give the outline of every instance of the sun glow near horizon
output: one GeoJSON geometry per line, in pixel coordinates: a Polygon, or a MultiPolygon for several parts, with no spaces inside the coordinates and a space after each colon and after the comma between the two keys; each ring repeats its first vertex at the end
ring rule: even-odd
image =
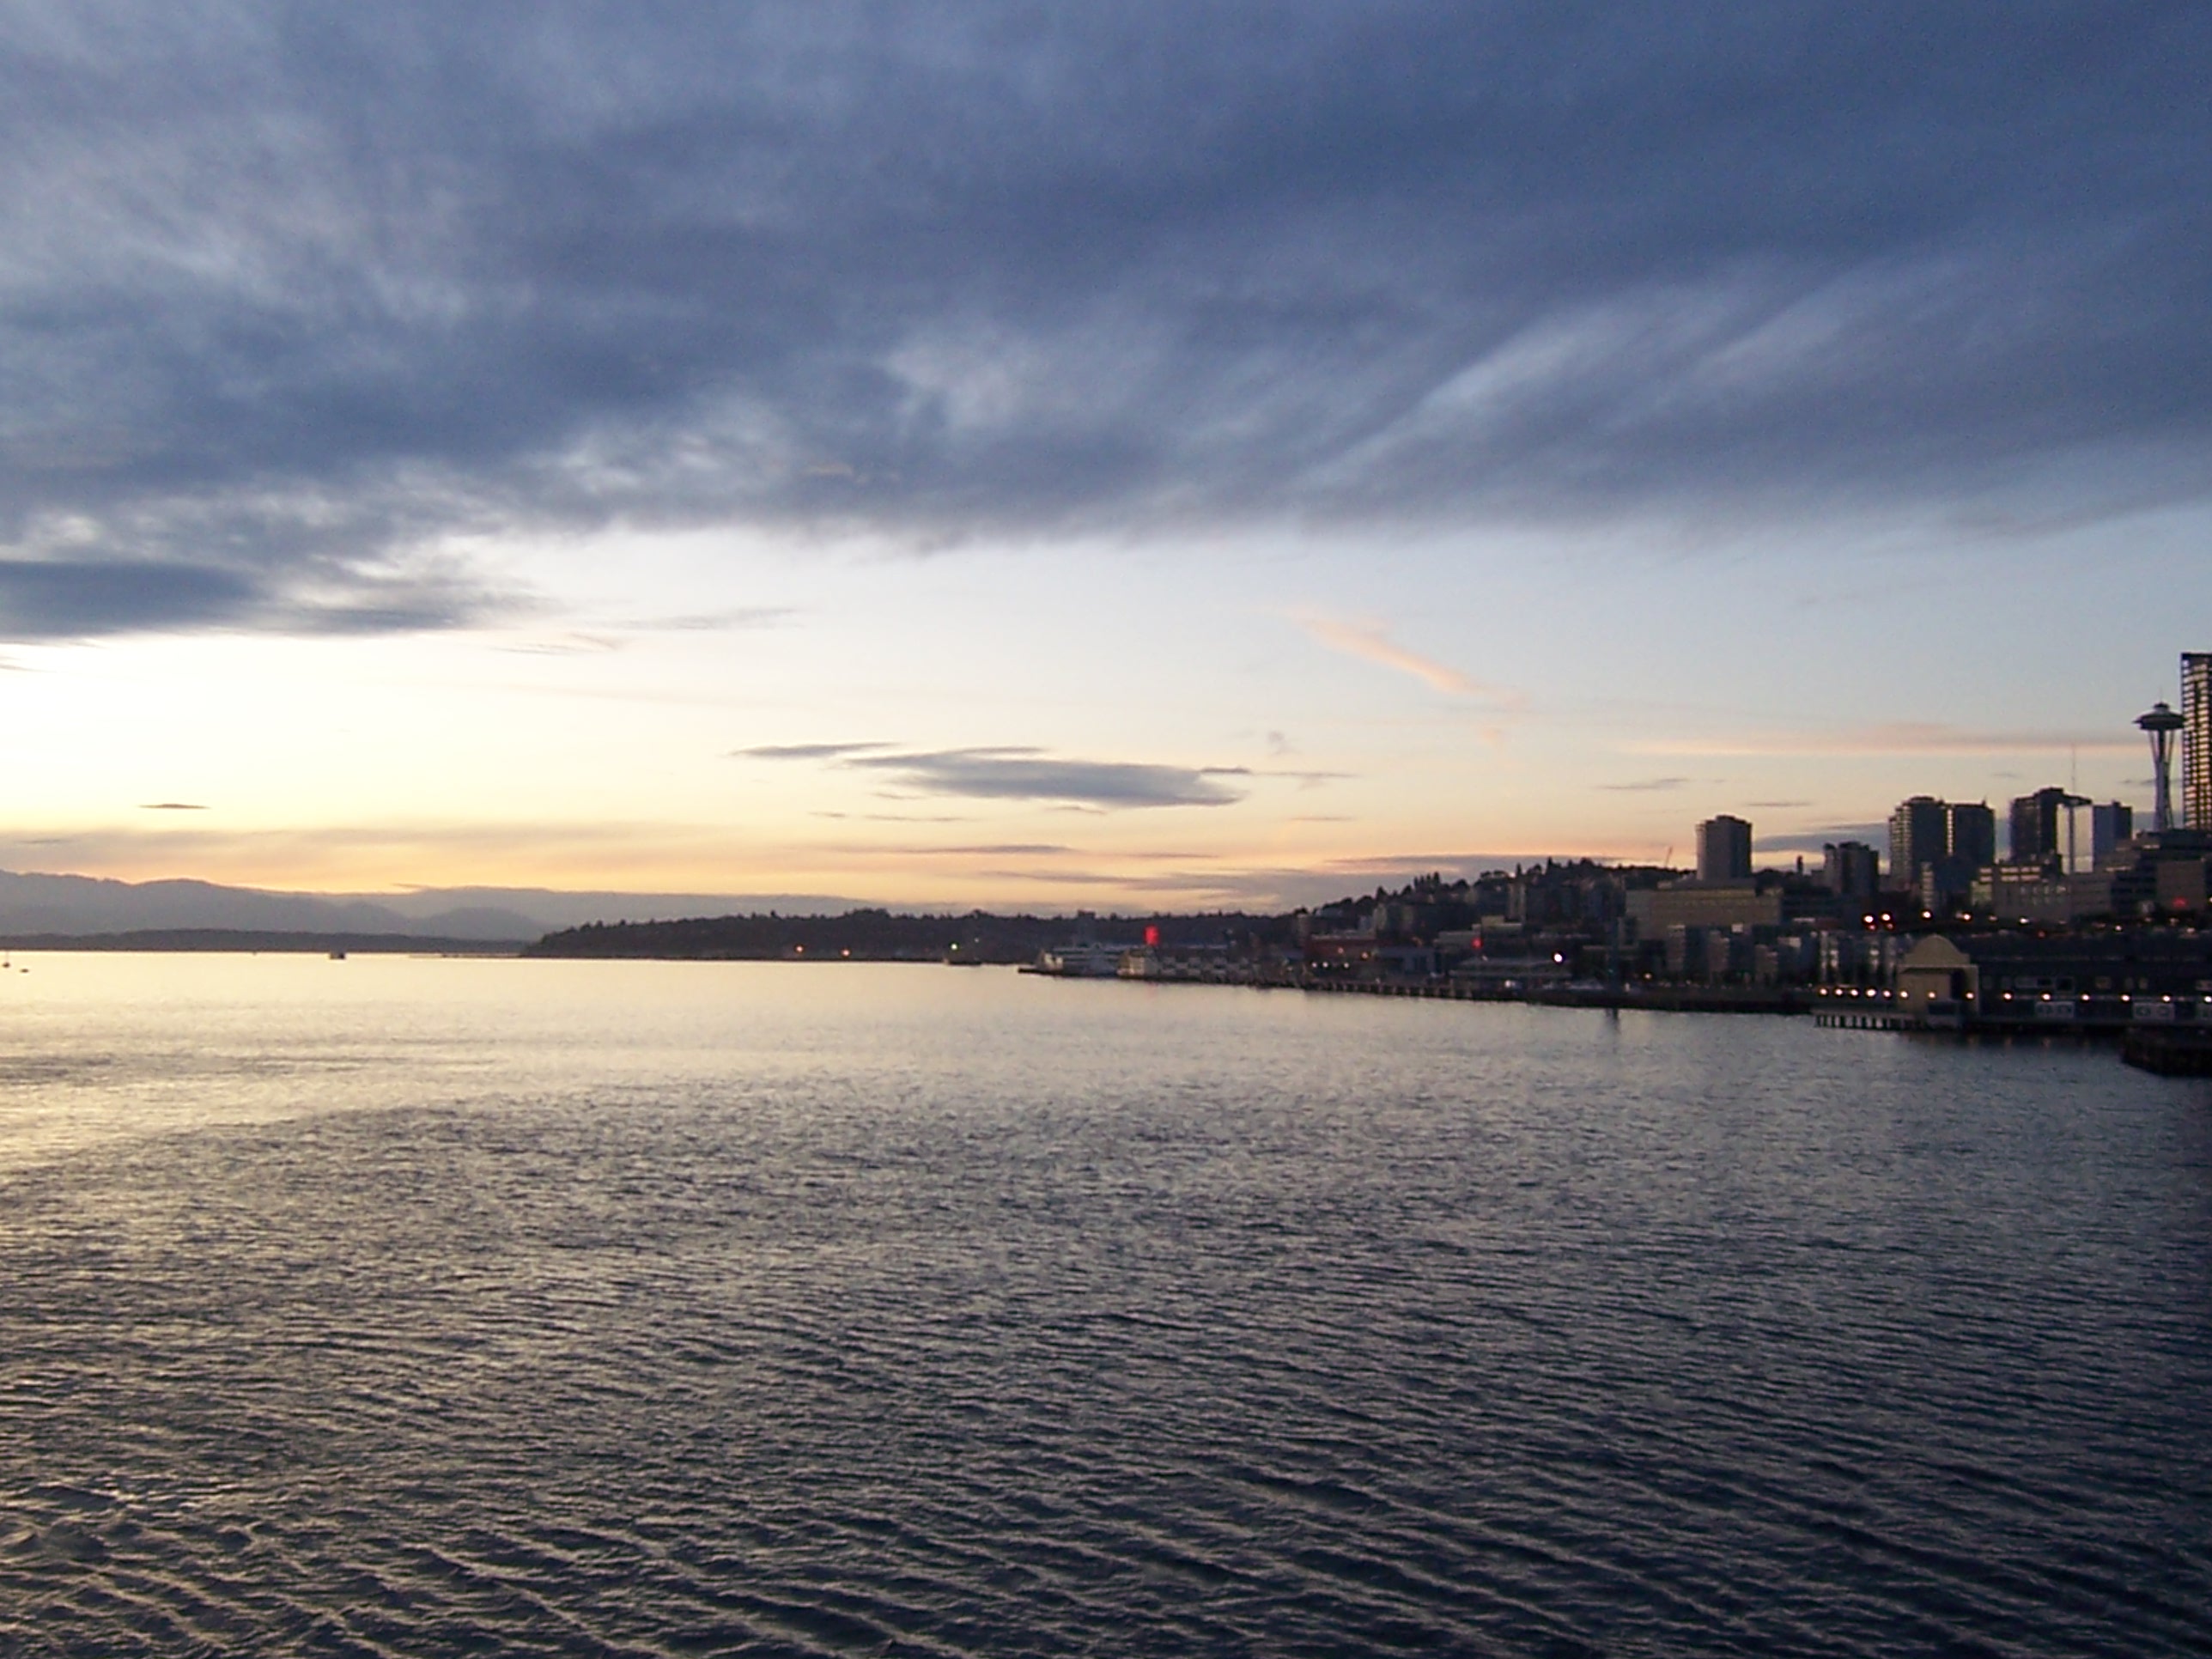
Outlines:
{"type": "MultiPolygon", "coordinates": [[[[894,903],[1001,908],[1268,905],[1494,854],[1658,860],[1713,811],[1743,811],[1774,842],[1857,830],[1907,793],[1997,793],[2064,766],[2100,794],[2139,793],[2132,732],[2100,732],[2068,688],[1978,702],[1986,720],[1914,719],[1917,687],[1838,702],[1825,677],[1768,680],[1802,592],[1780,584],[1747,600],[1728,571],[1565,547],[1551,564],[1501,563],[1478,583],[1450,580],[1450,549],[1404,550],[1395,574],[1370,574],[1349,546],[1279,544],[1188,567],[1161,549],[977,549],[915,556],[754,547],[710,593],[684,584],[697,539],[608,543],[632,574],[631,615],[610,614],[601,595],[542,593],[535,611],[497,624],[427,633],[300,639],[239,634],[39,644],[11,652],[9,770],[35,780],[0,845],[6,867],[349,893],[480,885],[670,892],[816,892],[894,903]],[[1741,661],[1680,662],[1663,619],[1712,606],[1735,611],[1741,661]]],[[[2094,665],[2111,685],[2151,675],[2124,660],[2094,665]]]]}

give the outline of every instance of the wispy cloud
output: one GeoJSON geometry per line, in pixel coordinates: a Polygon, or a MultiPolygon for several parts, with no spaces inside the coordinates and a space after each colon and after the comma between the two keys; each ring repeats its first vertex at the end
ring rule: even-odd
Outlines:
{"type": "Polygon", "coordinates": [[[1018,867],[1000,867],[981,871],[976,873],[993,880],[1066,886],[1123,889],[1131,890],[1188,887],[1188,883],[1149,875],[1138,880],[1115,874],[1055,868],[1043,869],[1024,869],[1018,867]]]}
{"type": "Polygon", "coordinates": [[[883,742],[842,742],[756,745],[731,751],[731,757],[784,761],[840,760],[893,747],[883,742]]]}
{"type": "Polygon", "coordinates": [[[1238,768],[1211,769],[1241,775],[1285,779],[1295,781],[1302,791],[1317,788],[1328,783],[1345,781],[1358,775],[1349,772],[1317,769],[1238,768]]]}
{"type": "Polygon", "coordinates": [[[989,799],[1071,802],[1110,808],[1227,805],[1242,799],[1241,793],[1219,781],[1223,775],[1237,775],[1242,769],[1189,769],[1154,764],[1062,758],[1031,748],[981,748],[922,751],[854,757],[844,763],[853,767],[880,771],[901,786],[928,793],[989,799]]]}
{"type": "Polygon", "coordinates": [[[161,801],[142,804],[141,810],[163,811],[203,811],[210,809],[204,804],[178,801],[161,801]]]}
{"type": "Polygon", "coordinates": [[[2141,740],[2107,732],[1975,730],[1933,722],[1895,722],[1861,726],[1806,730],[1733,732],[1650,739],[1625,744],[1632,752],[1654,756],[1695,757],[1755,757],[1808,755],[1879,757],[1920,755],[1996,755],[2077,750],[2084,753],[2133,752],[2141,740]]]}
{"type": "Polygon", "coordinates": [[[885,823],[943,824],[971,823],[975,821],[974,815],[967,814],[870,812],[858,813],[829,810],[817,810],[809,813],[811,817],[831,820],[885,823]]]}
{"type": "Polygon", "coordinates": [[[749,607],[716,612],[629,618],[501,646],[503,651],[521,654],[551,656],[583,656],[621,652],[635,643],[634,635],[763,629],[781,625],[799,612],[790,607],[749,607]]]}
{"type": "Polygon", "coordinates": [[[1072,854],[1077,849],[1061,843],[990,843],[941,846],[915,845],[886,848],[869,848],[866,851],[902,857],[1056,857],[1072,854]]]}
{"type": "Polygon", "coordinates": [[[1480,681],[1455,667],[1415,652],[1394,641],[1386,625],[1371,620],[1340,618],[1306,611],[1293,619],[1314,640],[1328,649],[1407,675],[1447,696],[1480,702],[1497,709],[1518,711],[1526,702],[1518,693],[1480,681]]]}
{"type": "Polygon", "coordinates": [[[1677,790],[1688,786],[1693,780],[1681,776],[1664,776],[1621,782],[1600,784],[1595,787],[1604,791],[1625,793],[1667,792],[1677,790]]]}
{"type": "Polygon", "coordinates": [[[720,611],[683,614],[634,619],[617,624],[627,631],[674,633],[748,630],[781,626],[799,614],[797,608],[786,606],[738,607],[720,611]]]}
{"type": "Polygon", "coordinates": [[[1079,846],[1062,842],[930,843],[849,842],[810,847],[808,850],[872,860],[1024,859],[1047,861],[1033,872],[1040,877],[1065,875],[1071,880],[1127,881],[1128,876],[1111,873],[1123,866],[1205,865],[1218,862],[1219,854],[1187,850],[1146,850],[1079,846]],[[1062,860],[1079,860],[1082,869],[1070,872],[1062,860]]]}
{"type": "Polygon", "coordinates": [[[513,654],[556,657],[602,655],[623,650],[626,641],[617,636],[574,629],[563,635],[501,646],[499,649],[513,654]]]}
{"type": "Polygon", "coordinates": [[[1221,780],[1254,775],[1242,767],[1189,768],[1151,763],[1068,758],[1030,746],[993,746],[938,750],[896,750],[880,743],[824,743],[755,746],[733,752],[737,757],[778,761],[823,761],[842,769],[878,773],[890,784],[919,793],[988,799],[1028,800],[1101,809],[1230,805],[1243,798],[1243,793],[1221,780]]]}

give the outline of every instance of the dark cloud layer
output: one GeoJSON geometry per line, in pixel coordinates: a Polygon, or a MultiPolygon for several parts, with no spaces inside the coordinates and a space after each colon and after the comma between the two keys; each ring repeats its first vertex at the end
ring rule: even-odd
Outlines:
{"type": "Polygon", "coordinates": [[[532,8],[26,0],[0,23],[0,635],[41,638],[158,627],[420,628],[470,620],[501,603],[434,556],[445,538],[505,526],[715,522],[879,531],[918,541],[1291,516],[1358,523],[1603,516],[1655,506],[1746,512],[1836,500],[1936,501],[2038,489],[2090,511],[2205,493],[2212,334],[2205,328],[2212,15],[2201,4],[1663,4],[1189,3],[550,3],[532,8]]]}

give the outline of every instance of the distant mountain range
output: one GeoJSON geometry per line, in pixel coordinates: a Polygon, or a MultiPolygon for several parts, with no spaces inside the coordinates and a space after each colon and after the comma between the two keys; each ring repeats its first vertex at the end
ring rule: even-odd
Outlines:
{"type": "Polygon", "coordinates": [[[270,891],[180,879],[132,883],[73,875],[0,873],[0,936],[62,935],[83,936],[147,931],[219,929],[327,934],[399,934],[452,940],[520,942],[588,922],[641,921],[777,911],[787,915],[836,914],[854,908],[860,901],[816,895],[690,895],[585,893],[503,888],[428,889],[386,895],[317,895],[270,891]]]}

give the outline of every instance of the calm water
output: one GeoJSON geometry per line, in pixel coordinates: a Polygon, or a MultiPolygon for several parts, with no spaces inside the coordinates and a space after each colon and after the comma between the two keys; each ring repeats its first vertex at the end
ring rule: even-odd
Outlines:
{"type": "Polygon", "coordinates": [[[0,988],[0,1652],[611,1653],[2203,1654],[2212,1648],[2212,1088],[2136,1075],[2103,1051],[1959,1048],[1777,1021],[1634,1017],[1034,980],[931,968],[41,956],[0,988]]]}

